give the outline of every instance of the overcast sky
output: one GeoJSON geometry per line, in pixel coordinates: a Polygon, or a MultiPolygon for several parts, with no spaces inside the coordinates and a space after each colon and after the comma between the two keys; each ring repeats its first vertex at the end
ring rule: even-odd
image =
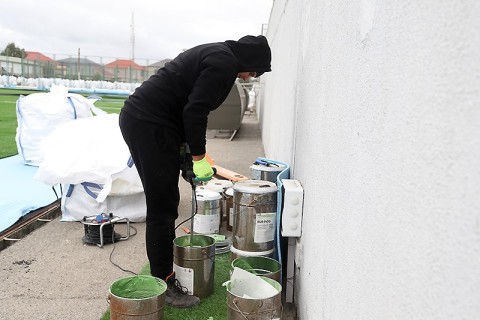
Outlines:
{"type": "Polygon", "coordinates": [[[267,24],[273,0],[97,0],[3,0],[0,9],[0,52],[4,49],[8,43],[14,42],[16,46],[26,50],[41,52],[53,58],[64,58],[66,53],[76,57],[79,47],[81,56],[93,57],[98,56],[130,59],[132,55],[131,37],[132,33],[132,12],[134,17],[134,53],[135,59],[161,60],[167,58],[173,58],[182,50],[204,43],[228,40],[235,40],[247,34],[256,35],[261,34],[262,24],[267,24]]]}

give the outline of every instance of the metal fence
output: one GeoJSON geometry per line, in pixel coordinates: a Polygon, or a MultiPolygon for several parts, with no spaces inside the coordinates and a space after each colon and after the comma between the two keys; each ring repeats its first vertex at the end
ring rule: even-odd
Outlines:
{"type": "Polygon", "coordinates": [[[169,59],[160,60],[158,61],[142,59],[136,59],[136,60],[106,57],[96,57],[65,55],[57,54],[51,55],[39,54],[33,59],[28,57],[25,59],[14,57],[0,56],[1,75],[29,78],[58,78],[74,80],[83,80],[104,81],[137,83],[142,82],[153,74],[166,63],[169,59]]]}

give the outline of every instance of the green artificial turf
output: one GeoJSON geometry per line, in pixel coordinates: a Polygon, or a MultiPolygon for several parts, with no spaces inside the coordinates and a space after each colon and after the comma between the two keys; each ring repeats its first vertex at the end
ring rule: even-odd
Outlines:
{"type": "MultiPolygon", "coordinates": [[[[39,92],[34,90],[1,89],[0,89],[0,158],[3,158],[18,154],[15,138],[17,126],[16,107],[16,103],[20,95],[26,95],[39,92]]],[[[109,113],[119,113],[126,98],[125,96],[100,96],[102,99],[95,102],[95,106],[109,113]]]]}
{"type": "Polygon", "coordinates": [[[0,90],[0,158],[2,158],[14,155],[18,153],[17,150],[15,139],[16,130],[17,126],[16,109],[16,102],[20,94],[24,94],[26,92],[15,92],[15,94],[12,93],[13,90],[0,90]]]}
{"type": "MultiPolygon", "coordinates": [[[[167,305],[164,311],[164,320],[223,320],[227,319],[226,288],[222,284],[230,279],[230,269],[231,261],[229,252],[224,254],[216,255],[214,277],[214,291],[210,296],[202,299],[199,305],[192,308],[182,309],[173,308],[167,305]]],[[[151,274],[148,263],[141,271],[140,274],[151,274]]],[[[101,318],[101,320],[110,320],[110,312],[108,309],[101,318]]]]}

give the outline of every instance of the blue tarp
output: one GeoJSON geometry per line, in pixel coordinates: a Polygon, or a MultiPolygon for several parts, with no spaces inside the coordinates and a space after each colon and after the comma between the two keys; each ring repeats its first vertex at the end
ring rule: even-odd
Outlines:
{"type": "MultiPolygon", "coordinates": [[[[39,167],[25,165],[21,155],[17,155],[1,159],[0,160],[0,232],[15,224],[19,219],[30,212],[48,205],[57,200],[55,193],[51,187],[41,182],[35,181],[33,178],[39,167]]],[[[61,196],[57,190],[58,196],[61,196]]]]}

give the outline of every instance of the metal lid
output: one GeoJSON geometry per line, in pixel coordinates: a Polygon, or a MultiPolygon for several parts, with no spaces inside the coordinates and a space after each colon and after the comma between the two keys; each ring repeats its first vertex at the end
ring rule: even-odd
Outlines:
{"type": "Polygon", "coordinates": [[[219,200],[222,198],[220,194],[220,193],[214,191],[208,190],[197,190],[196,193],[197,201],[202,201],[219,200]]]}
{"type": "Polygon", "coordinates": [[[276,172],[283,171],[285,168],[285,166],[281,164],[275,165],[268,165],[258,164],[254,164],[250,166],[250,169],[254,170],[263,171],[276,172]]]}
{"type": "Polygon", "coordinates": [[[203,185],[201,186],[197,186],[197,191],[201,191],[199,190],[206,191],[212,191],[216,192],[221,193],[225,190],[224,189],[222,186],[216,185],[203,185]]]}
{"type": "Polygon", "coordinates": [[[277,190],[277,185],[274,183],[269,181],[259,180],[245,180],[243,181],[239,181],[234,184],[234,190],[240,192],[247,193],[260,194],[276,192],[277,190]]]}
{"type": "Polygon", "coordinates": [[[211,180],[207,182],[207,186],[212,186],[216,187],[218,186],[224,189],[225,189],[229,188],[233,186],[233,183],[229,180],[223,180],[218,179],[214,180],[211,180]]]}

